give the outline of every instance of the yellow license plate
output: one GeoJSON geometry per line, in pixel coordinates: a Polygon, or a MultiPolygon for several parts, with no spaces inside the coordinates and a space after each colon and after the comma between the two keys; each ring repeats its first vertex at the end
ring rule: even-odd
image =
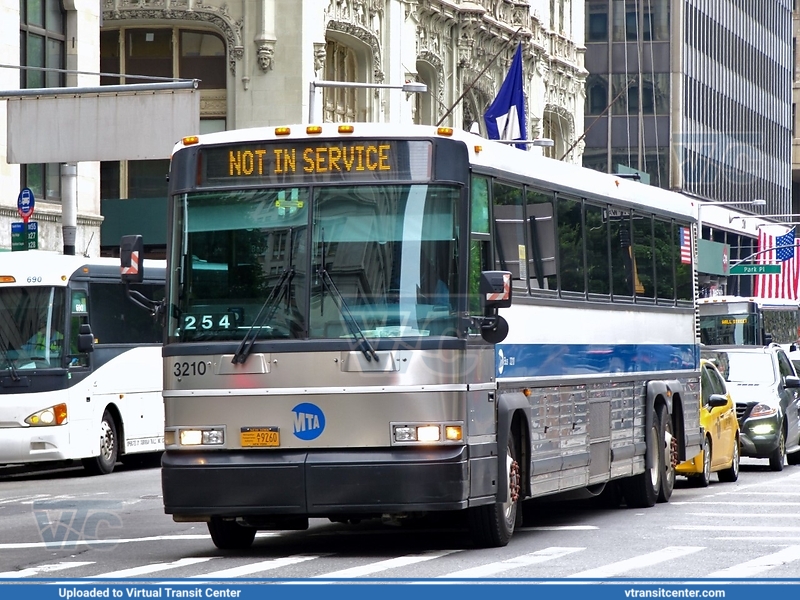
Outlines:
{"type": "Polygon", "coordinates": [[[245,427],[241,429],[240,439],[242,447],[276,447],[280,445],[280,432],[278,427],[245,427]]]}

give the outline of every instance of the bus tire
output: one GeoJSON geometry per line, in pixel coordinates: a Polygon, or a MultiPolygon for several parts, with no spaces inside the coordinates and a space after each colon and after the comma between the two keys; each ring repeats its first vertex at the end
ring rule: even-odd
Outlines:
{"type": "Polygon", "coordinates": [[[239,524],[234,520],[224,520],[219,517],[212,517],[207,526],[213,542],[218,549],[226,550],[247,549],[252,545],[257,530],[252,527],[243,526],[239,524]]]}
{"type": "Polygon", "coordinates": [[[651,462],[652,467],[639,474],[623,479],[620,483],[627,508],[646,508],[654,506],[657,500],[661,486],[661,478],[662,470],[660,462],[660,447],[663,443],[663,439],[660,434],[659,411],[654,411],[653,419],[646,440],[646,452],[651,462]]]}
{"type": "Polygon", "coordinates": [[[521,511],[519,499],[520,481],[519,457],[516,447],[516,442],[512,434],[509,434],[506,463],[508,468],[509,498],[507,502],[497,502],[468,509],[468,520],[471,537],[476,545],[480,547],[501,547],[507,545],[521,520],[521,511]]]}
{"type": "Polygon", "coordinates": [[[668,502],[674,490],[676,476],[675,467],[677,460],[673,460],[673,453],[677,454],[677,441],[674,436],[671,417],[665,405],[661,404],[658,409],[659,423],[659,450],[660,454],[659,459],[659,463],[661,470],[660,484],[657,501],[660,502],[668,502]]]}
{"type": "Polygon", "coordinates": [[[94,457],[83,459],[82,463],[85,469],[90,473],[96,475],[108,474],[113,471],[119,454],[119,442],[117,434],[117,426],[113,417],[107,409],[103,415],[101,422],[101,431],[99,443],[99,455],[94,457]]]}

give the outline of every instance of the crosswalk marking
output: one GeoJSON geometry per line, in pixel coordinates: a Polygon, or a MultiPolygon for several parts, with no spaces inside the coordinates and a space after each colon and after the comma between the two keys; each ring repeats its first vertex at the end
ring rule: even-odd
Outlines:
{"type": "Polygon", "coordinates": [[[11,578],[22,578],[44,574],[82,566],[94,564],[93,561],[85,562],[79,562],[62,562],[37,566],[19,570],[0,573],[0,578],[4,579],[11,578]]]}
{"type": "Polygon", "coordinates": [[[685,547],[666,547],[660,550],[629,559],[620,561],[592,569],[569,575],[568,578],[604,578],[616,576],[616,575],[639,568],[650,566],[697,552],[704,549],[704,547],[689,546],[685,547]]]}
{"type": "Polygon", "coordinates": [[[777,526],[755,525],[752,526],[744,525],[672,525],[666,528],[673,530],[696,531],[740,532],[738,533],[747,532],[765,533],[768,532],[800,532],[800,527],[796,526],[777,526]]]}
{"type": "Polygon", "coordinates": [[[187,566],[204,562],[211,560],[216,557],[199,557],[195,558],[183,558],[170,563],[155,563],[101,574],[89,576],[89,578],[125,578],[136,577],[180,567],[187,566]]]}
{"type": "Polygon", "coordinates": [[[248,564],[208,573],[192,576],[192,578],[215,579],[241,577],[257,573],[287,566],[318,558],[322,555],[302,555],[295,555],[248,564]]]}
{"type": "Polygon", "coordinates": [[[763,507],[767,505],[771,507],[774,506],[800,506],[800,502],[783,501],[779,502],[738,502],[734,501],[730,502],[714,500],[700,501],[670,501],[670,505],[703,505],[716,507],[729,505],[732,506],[754,506],[763,507]]]}
{"type": "Polygon", "coordinates": [[[585,550],[585,548],[579,547],[551,547],[531,553],[512,558],[504,561],[491,563],[476,567],[466,569],[443,575],[437,576],[440,578],[482,578],[491,576],[509,570],[541,563],[563,557],[575,552],[585,550]]]}
{"type": "Polygon", "coordinates": [[[442,557],[460,551],[456,550],[449,550],[447,551],[432,551],[398,557],[364,565],[315,576],[315,578],[353,578],[360,577],[389,569],[407,566],[442,557]]]}
{"type": "Polygon", "coordinates": [[[769,555],[762,556],[755,559],[714,572],[705,576],[707,578],[734,578],[738,579],[751,577],[768,570],[800,559],[800,546],[794,545],[769,555]]]}

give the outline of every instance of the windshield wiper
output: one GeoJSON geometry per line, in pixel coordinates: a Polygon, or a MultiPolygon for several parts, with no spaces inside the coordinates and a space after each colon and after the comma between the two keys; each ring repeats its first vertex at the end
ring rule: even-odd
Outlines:
{"type": "Polygon", "coordinates": [[[334,283],[326,269],[325,254],[324,229],[321,230],[321,265],[317,272],[323,283],[323,289],[321,305],[321,311],[324,310],[324,288],[327,287],[331,292],[338,299],[338,303],[334,302],[339,310],[360,350],[368,361],[374,360],[379,363],[379,357],[374,348],[367,339],[350,310],[344,298],[334,283]]]}
{"type": "Polygon", "coordinates": [[[254,319],[252,324],[246,333],[231,361],[234,364],[243,364],[251,353],[254,344],[262,327],[271,321],[285,293],[288,305],[291,295],[291,282],[295,274],[293,263],[293,228],[289,227],[288,240],[289,245],[288,262],[280,277],[254,319]]]}
{"type": "Polygon", "coordinates": [[[15,367],[13,359],[10,358],[8,354],[8,347],[5,343],[0,346],[0,351],[2,351],[3,358],[6,362],[8,366],[11,376],[12,380],[16,382],[20,381],[20,377],[15,367]]]}

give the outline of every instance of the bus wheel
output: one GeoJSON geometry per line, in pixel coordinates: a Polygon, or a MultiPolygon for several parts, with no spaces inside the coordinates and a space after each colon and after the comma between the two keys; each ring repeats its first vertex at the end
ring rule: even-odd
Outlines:
{"type": "Polygon", "coordinates": [[[658,409],[659,423],[659,450],[660,452],[659,463],[661,470],[661,483],[658,494],[657,502],[668,502],[674,490],[676,474],[675,467],[677,464],[678,451],[677,440],[673,434],[673,428],[671,418],[666,406],[662,404],[658,409]]]}
{"type": "Polygon", "coordinates": [[[95,475],[108,474],[112,472],[117,461],[119,450],[116,424],[111,414],[106,410],[103,415],[101,422],[101,427],[99,455],[95,457],[87,458],[82,460],[82,464],[86,470],[95,475]]]}
{"type": "Polygon", "coordinates": [[[662,470],[660,459],[662,453],[660,449],[664,439],[660,435],[659,411],[654,411],[653,421],[647,434],[646,443],[646,451],[651,467],[645,468],[644,472],[620,481],[626,504],[629,508],[645,508],[654,506],[658,498],[660,489],[662,470]]]}
{"type": "Polygon", "coordinates": [[[516,443],[513,435],[509,435],[506,464],[508,470],[509,496],[507,502],[497,502],[468,509],[469,513],[469,526],[472,539],[479,547],[499,547],[507,545],[520,521],[521,511],[519,499],[520,483],[520,473],[516,443]]]}
{"type": "Polygon", "coordinates": [[[217,548],[225,550],[246,549],[252,545],[257,530],[254,528],[240,525],[234,520],[224,520],[219,517],[212,517],[208,524],[208,529],[213,542],[217,548]]]}

